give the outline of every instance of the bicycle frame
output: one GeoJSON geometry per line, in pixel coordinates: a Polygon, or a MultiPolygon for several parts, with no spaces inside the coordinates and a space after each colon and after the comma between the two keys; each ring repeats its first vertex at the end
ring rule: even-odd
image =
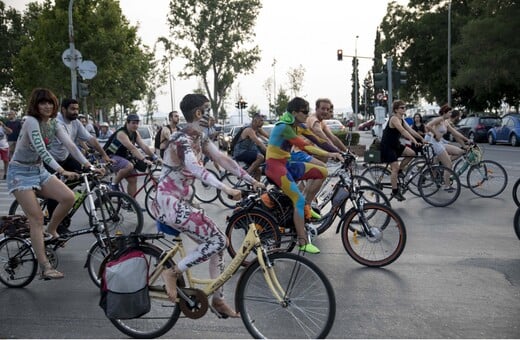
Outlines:
{"type": "MultiPolygon", "coordinates": [[[[248,232],[239,251],[221,275],[214,279],[203,279],[197,278],[192,274],[190,268],[186,272],[189,288],[193,288],[197,285],[204,285],[202,290],[206,296],[211,295],[233,276],[241,265],[244,260],[255,247],[256,249],[257,257],[263,272],[266,282],[279,303],[282,303],[285,292],[278,281],[267,256],[265,250],[262,246],[258,232],[254,223],[250,223],[248,232]]],[[[184,258],[186,254],[181,237],[177,237],[172,240],[176,243],[162,258],[160,262],[154,270],[149,280],[150,284],[156,281],[164,269],[164,265],[178,253],[184,258]]],[[[150,295],[158,298],[169,299],[166,293],[151,290],[150,295]]],[[[189,302],[190,298],[183,293],[181,289],[178,289],[179,295],[185,300],[189,302]]]]}
{"type": "MultiPolygon", "coordinates": [[[[152,181],[152,187],[157,187],[158,183],[156,179],[152,175],[153,171],[159,168],[155,167],[153,170],[151,167],[148,167],[146,172],[130,174],[126,177],[141,177],[145,176],[143,182],[138,188],[133,198],[136,198],[139,194],[140,192],[144,190],[145,194],[148,190],[147,189],[147,185],[149,181],[152,181]]],[[[119,187],[121,191],[127,193],[127,192],[121,183],[120,182],[119,187]]]]}

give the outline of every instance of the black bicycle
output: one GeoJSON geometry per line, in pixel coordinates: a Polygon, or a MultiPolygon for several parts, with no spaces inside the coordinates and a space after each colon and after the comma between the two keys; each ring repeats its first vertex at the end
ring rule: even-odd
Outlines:
{"type": "MultiPolygon", "coordinates": [[[[135,200],[125,193],[110,191],[107,185],[100,183],[96,174],[92,172],[80,174],[79,181],[83,182],[84,190],[79,191],[74,205],[67,217],[70,225],[70,219],[79,208],[86,201],[85,207],[89,220],[89,226],[81,229],[61,234],[60,238],[45,241],[46,252],[52,266],[56,268],[58,264],[58,259],[56,251],[72,238],[77,236],[92,233],[97,241],[92,245],[88,253],[85,265],[93,282],[99,285],[98,273],[101,262],[108,252],[106,238],[118,235],[128,235],[133,232],[141,232],[143,227],[143,216],[141,208],[135,200]]],[[[17,219],[18,223],[4,223],[3,231],[5,236],[0,242],[0,281],[9,287],[23,287],[29,284],[36,275],[38,264],[30,242],[29,230],[26,222],[20,223],[23,219],[17,219]]],[[[9,211],[9,215],[22,216],[18,202],[14,200],[9,211]]],[[[47,199],[40,198],[40,206],[46,212],[47,199]]],[[[79,184],[75,181],[67,184],[75,185],[79,184]]]]}
{"type": "MultiPolygon", "coordinates": [[[[342,172],[338,174],[339,180],[333,189],[328,210],[321,210],[322,219],[306,223],[308,237],[311,238],[326,231],[339,216],[340,221],[337,226],[336,233],[341,233],[343,245],[348,254],[358,263],[371,267],[378,267],[385,266],[395,261],[400,255],[404,249],[406,241],[406,231],[404,222],[400,217],[388,204],[386,196],[376,188],[368,186],[359,186],[350,177],[349,172],[342,172]],[[382,203],[367,202],[367,197],[382,203]],[[350,210],[345,208],[351,203],[350,210]]],[[[256,225],[262,240],[268,249],[272,251],[291,251],[296,245],[297,236],[292,218],[293,214],[292,202],[279,188],[273,188],[262,194],[254,193],[241,201],[233,214],[228,219],[226,234],[229,240],[228,253],[234,258],[247,232],[248,220],[252,219],[256,225]]],[[[345,154],[345,167],[350,168],[355,161],[355,156],[345,154]]],[[[244,260],[243,265],[247,265],[255,258],[251,257],[244,260]]]]}

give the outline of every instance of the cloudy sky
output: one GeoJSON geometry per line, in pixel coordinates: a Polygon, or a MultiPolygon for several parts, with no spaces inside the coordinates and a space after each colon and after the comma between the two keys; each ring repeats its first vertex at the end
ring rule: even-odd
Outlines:
{"type": "MultiPolygon", "coordinates": [[[[386,12],[388,0],[321,0],[262,0],[263,7],[257,20],[255,43],[259,45],[262,59],[257,65],[253,74],[241,76],[236,81],[227,104],[228,113],[232,114],[235,109],[233,104],[240,95],[250,104],[255,104],[264,111],[268,106],[268,98],[263,86],[268,77],[274,77],[277,87],[288,88],[287,72],[302,65],[305,70],[303,88],[300,94],[312,103],[319,97],[329,97],[337,108],[336,112],[351,111],[350,102],[351,83],[350,78],[352,73],[351,58],[344,57],[342,62],[336,60],[336,51],[341,48],[345,56],[354,55],[357,47],[357,56],[373,57],[376,29],[386,12]],[[273,68],[273,62],[276,58],[276,64],[273,68]]],[[[122,11],[132,25],[139,25],[139,33],[144,43],[151,46],[159,36],[168,34],[166,19],[169,0],[120,0],[122,11]]],[[[171,110],[173,100],[176,110],[183,96],[198,86],[195,79],[183,80],[175,75],[183,68],[182,62],[174,60],[171,64],[171,70],[174,77],[172,94],[168,84],[161,88],[158,103],[160,112],[167,112],[171,110]]],[[[363,79],[371,68],[373,62],[368,59],[360,59],[359,78],[363,79]]],[[[4,0],[8,6],[23,10],[28,0],[4,0]]],[[[68,46],[68,42],[64,41],[64,51],[68,46]]],[[[83,53],[83,57],[86,61],[89,57],[83,53]]],[[[408,0],[399,0],[400,4],[408,0]]]]}

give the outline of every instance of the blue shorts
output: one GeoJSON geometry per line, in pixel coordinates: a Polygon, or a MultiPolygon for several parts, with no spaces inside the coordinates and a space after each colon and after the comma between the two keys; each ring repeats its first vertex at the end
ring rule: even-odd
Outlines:
{"type": "Polygon", "coordinates": [[[303,162],[307,163],[311,161],[312,160],[312,156],[302,151],[299,151],[295,152],[291,152],[290,161],[297,162],[303,162]]]}
{"type": "Polygon", "coordinates": [[[30,190],[41,190],[42,186],[50,180],[52,175],[47,171],[43,165],[24,165],[14,162],[10,162],[8,166],[8,170],[6,178],[7,181],[8,193],[11,193],[15,191],[30,190]]]}
{"type": "Polygon", "coordinates": [[[125,158],[122,157],[117,155],[111,155],[108,157],[110,157],[113,162],[113,163],[111,166],[112,171],[115,173],[116,173],[122,169],[127,167],[130,162],[130,161],[125,158]]]}

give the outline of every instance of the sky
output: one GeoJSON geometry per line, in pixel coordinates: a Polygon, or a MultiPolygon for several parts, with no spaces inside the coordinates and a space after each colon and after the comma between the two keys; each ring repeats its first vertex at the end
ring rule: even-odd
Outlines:
{"type": "MultiPolygon", "coordinates": [[[[308,100],[313,108],[316,98],[329,97],[334,104],[336,113],[351,112],[350,97],[352,89],[352,59],[347,56],[356,54],[360,57],[373,57],[376,30],[386,12],[388,0],[262,0],[263,7],[257,19],[254,42],[261,49],[261,60],[256,66],[253,74],[239,75],[226,102],[226,110],[230,116],[235,112],[234,103],[241,97],[250,105],[255,105],[261,109],[262,113],[267,113],[268,105],[268,96],[264,88],[264,84],[268,78],[274,78],[277,90],[281,87],[288,89],[288,72],[301,66],[305,69],[302,91],[298,95],[308,100]],[[342,49],[344,56],[343,61],[337,61],[337,49],[342,49]]],[[[138,25],[138,32],[144,44],[152,46],[158,37],[168,35],[168,27],[166,21],[169,0],[119,0],[123,14],[132,25],[138,25]]],[[[179,110],[178,106],[183,96],[198,87],[196,79],[183,80],[177,75],[183,67],[182,60],[173,60],[170,66],[172,77],[172,92],[169,83],[157,90],[159,113],[168,113],[173,108],[179,110]]],[[[372,60],[359,58],[359,77],[362,82],[372,66],[372,60]]],[[[22,11],[29,0],[3,0],[8,5],[22,11]]],[[[159,51],[156,57],[161,59],[163,52],[159,51]]],[[[83,52],[83,60],[89,60],[88,56],[83,52]]],[[[64,51],[68,46],[68,42],[64,40],[64,51]]],[[[402,4],[406,4],[408,0],[398,0],[402,4]]],[[[289,97],[294,96],[288,91],[289,97]]]]}

